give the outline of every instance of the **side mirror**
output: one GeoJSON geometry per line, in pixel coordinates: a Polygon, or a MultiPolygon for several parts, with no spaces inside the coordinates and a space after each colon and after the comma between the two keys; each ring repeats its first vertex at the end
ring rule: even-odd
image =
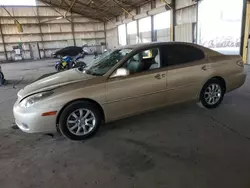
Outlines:
{"type": "Polygon", "coordinates": [[[122,77],[124,77],[130,75],[130,73],[128,69],[124,68],[119,68],[112,74],[111,78],[122,77]]]}

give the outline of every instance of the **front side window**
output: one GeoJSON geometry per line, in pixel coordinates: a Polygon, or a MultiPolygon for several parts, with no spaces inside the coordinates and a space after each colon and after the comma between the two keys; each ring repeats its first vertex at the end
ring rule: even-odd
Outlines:
{"type": "Polygon", "coordinates": [[[145,50],[135,55],[126,62],[123,67],[126,68],[130,71],[130,74],[133,74],[142,72],[155,69],[160,68],[160,52],[158,48],[154,48],[146,50],[145,50]]]}
{"type": "Polygon", "coordinates": [[[165,46],[162,48],[162,52],[164,60],[164,66],[170,66],[184,64],[190,62],[201,60],[205,58],[205,55],[203,51],[195,47],[189,45],[175,44],[173,45],[169,45],[165,46]]]}
{"type": "Polygon", "coordinates": [[[108,71],[118,63],[133,50],[131,49],[119,49],[121,50],[116,50],[109,52],[107,52],[100,57],[95,61],[94,61],[93,65],[86,69],[85,72],[87,74],[89,74],[97,76],[101,76],[108,72],[108,71]]]}

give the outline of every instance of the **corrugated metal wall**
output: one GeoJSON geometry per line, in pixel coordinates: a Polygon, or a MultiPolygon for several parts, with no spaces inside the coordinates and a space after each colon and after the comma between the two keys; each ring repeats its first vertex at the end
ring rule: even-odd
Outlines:
{"type": "MultiPolygon", "coordinates": [[[[104,23],[102,22],[83,17],[81,15],[68,13],[68,18],[71,19],[72,17],[73,24],[65,19],[57,19],[55,18],[62,16],[50,7],[44,7],[45,5],[40,3],[40,7],[7,7],[7,10],[22,24],[23,28],[23,33],[18,33],[16,25],[14,24],[14,20],[10,17],[4,9],[0,9],[0,23],[2,27],[3,36],[6,49],[7,53],[8,60],[14,60],[15,54],[13,50],[13,46],[22,45],[22,55],[23,59],[31,59],[31,55],[29,45],[31,43],[38,43],[40,49],[40,53],[42,58],[46,57],[50,57],[52,52],[58,49],[65,47],[69,45],[74,45],[74,37],[78,46],[85,44],[99,46],[101,42],[105,42],[105,38],[104,23]],[[73,36],[72,26],[74,30],[74,34],[73,36]],[[55,21],[47,21],[53,19],[55,21]]],[[[6,60],[3,46],[3,42],[0,38],[0,60],[6,60]]],[[[56,8],[63,16],[66,11],[56,8]]]]}
{"type": "Polygon", "coordinates": [[[191,6],[191,5],[195,5],[197,3],[193,0],[176,0],[176,8],[177,10],[180,9],[191,6]]]}
{"type": "Polygon", "coordinates": [[[184,42],[188,42],[192,43],[193,41],[193,30],[192,23],[187,23],[189,24],[183,24],[175,26],[175,32],[176,36],[175,40],[178,41],[184,42]]]}
{"type": "Polygon", "coordinates": [[[111,20],[105,24],[106,26],[106,36],[107,48],[109,49],[113,49],[118,46],[118,30],[116,24],[115,26],[115,22],[116,20],[114,19],[112,20],[111,20]]]}
{"type": "MultiPolygon", "coordinates": [[[[195,38],[196,33],[197,15],[197,3],[192,0],[176,0],[176,8],[175,14],[176,18],[175,33],[175,37],[176,41],[191,42],[196,42],[196,36],[195,38]]],[[[112,30],[109,29],[107,32],[109,37],[107,37],[107,43],[113,45],[109,45],[111,48],[118,45],[117,34],[117,27],[115,26],[123,23],[123,21],[131,17],[131,15],[128,15],[126,19],[125,17],[125,13],[117,18],[117,20],[113,20],[113,25],[111,22],[107,23],[112,30]],[[117,35],[113,38],[112,35],[117,35]],[[116,21],[116,25],[115,24],[116,21]]],[[[165,29],[167,30],[157,32],[157,35],[158,41],[170,41],[170,29],[165,29]]],[[[140,12],[140,13],[144,13],[151,9],[151,5],[152,4],[148,3],[143,6],[139,8],[140,12]]],[[[156,0],[156,7],[159,7],[165,5],[164,1],[158,0],[156,0]]],[[[131,13],[132,15],[136,15],[136,11],[134,9],[131,13]]],[[[151,38],[151,34],[147,34],[148,39],[151,38]]],[[[128,41],[129,45],[132,41],[128,41]]],[[[169,4],[172,1],[168,0],[169,4]]],[[[142,34],[138,37],[141,38],[142,34]]],[[[128,37],[128,40],[130,40],[130,37],[128,37]]],[[[134,41],[134,36],[132,40],[134,41]]]]}
{"type": "Polygon", "coordinates": [[[190,0],[176,0],[176,20],[175,33],[175,37],[176,41],[189,42],[195,42],[196,40],[196,36],[197,16],[197,5],[194,1],[190,0]]]}

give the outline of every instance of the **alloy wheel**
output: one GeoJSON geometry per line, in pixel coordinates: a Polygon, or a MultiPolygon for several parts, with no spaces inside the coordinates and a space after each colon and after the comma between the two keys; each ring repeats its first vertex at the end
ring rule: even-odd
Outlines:
{"type": "Polygon", "coordinates": [[[206,88],[206,89],[204,93],[204,97],[206,102],[208,103],[206,104],[213,105],[214,105],[219,102],[222,96],[222,90],[219,84],[215,83],[214,83],[210,85],[206,88]]]}
{"type": "Polygon", "coordinates": [[[67,121],[67,127],[69,131],[73,134],[77,136],[81,136],[89,134],[95,127],[96,125],[96,118],[93,112],[87,109],[81,108],[83,109],[78,109],[74,111],[68,116],[67,121]]]}

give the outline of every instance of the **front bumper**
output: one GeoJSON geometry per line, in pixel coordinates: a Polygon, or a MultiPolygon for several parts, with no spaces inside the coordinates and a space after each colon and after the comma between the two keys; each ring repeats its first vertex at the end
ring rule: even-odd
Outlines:
{"type": "Polygon", "coordinates": [[[14,106],[13,108],[13,112],[17,126],[23,131],[27,133],[52,133],[57,131],[56,128],[56,121],[57,115],[47,116],[42,116],[43,113],[48,112],[55,111],[59,112],[59,109],[49,108],[51,109],[41,109],[33,107],[29,108],[22,108],[19,106],[19,102],[17,101],[14,106]]]}

